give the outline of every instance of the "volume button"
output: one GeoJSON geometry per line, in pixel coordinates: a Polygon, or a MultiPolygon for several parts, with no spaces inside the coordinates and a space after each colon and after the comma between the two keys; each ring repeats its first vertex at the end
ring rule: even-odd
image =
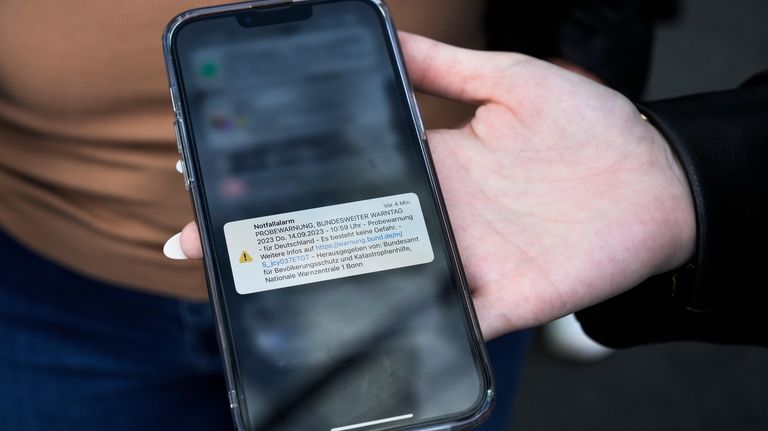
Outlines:
{"type": "Polygon", "coordinates": [[[185,139],[186,133],[185,126],[183,120],[179,119],[176,121],[179,138],[181,156],[185,166],[185,171],[190,182],[194,182],[195,180],[191,170],[191,166],[186,153],[188,149],[185,145],[185,139]]]}
{"type": "Polygon", "coordinates": [[[179,100],[177,92],[175,87],[171,86],[169,89],[170,96],[173,110],[176,114],[176,116],[178,116],[180,111],[178,100],[179,100]]]}
{"type": "Polygon", "coordinates": [[[425,128],[421,116],[419,107],[415,95],[412,95],[414,114],[416,121],[417,126],[420,137],[424,140],[427,138],[425,128]]]}
{"type": "Polygon", "coordinates": [[[173,125],[177,147],[179,154],[183,157],[181,139],[181,137],[177,120],[173,120],[173,125]]]}
{"type": "Polygon", "coordinates": [[[179,124],[177,120],[174,120],[173,125],[176,139],[177,147],[180,156],[180,160],[177,164],[176,169],[183,175],[185,188],[186,190],[190,190],[190,181],[187,172],[186,161],[184,156],[182,144],[181,139],[181,133],[179,129],[179,124]]]}
{"type": "Polygon", "coordinates": [[[230,405],[230,408],[234,408],[233,409],[238,407],[238,399],[236,391],[232,390],[231,389],[228,393],[228,397],[230,405]]]}
{"type": "Polygon", "coordinates": [[[182,175],[184,179],[185,190],[189,190],[190,188],[190,181],[188,177],[186,168],[183,159],[181,159],[177,164],[177,171],[179,171],[182,175]]]}

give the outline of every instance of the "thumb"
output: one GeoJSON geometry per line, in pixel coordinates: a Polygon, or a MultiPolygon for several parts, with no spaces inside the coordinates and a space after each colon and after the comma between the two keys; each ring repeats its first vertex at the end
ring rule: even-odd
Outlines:
{"type": "Polygon", "coordinates": [[[478,51],[456,47],[438,42],[434,40],[404,32],[399,32],[399,38],[409,75],[416,89],[433,95],[477,105],[489,102],[499,102],[504,93],[504,89],[510,85],[509,81],[513,76],[514,67],[525,60],[525,56],[519,54],[478,51]]]}

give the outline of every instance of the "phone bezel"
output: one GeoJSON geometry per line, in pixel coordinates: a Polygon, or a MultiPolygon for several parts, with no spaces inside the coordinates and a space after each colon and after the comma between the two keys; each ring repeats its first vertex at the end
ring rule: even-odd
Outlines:
{"type": "Polygon", "coordinates": [[[368,3],[378,11],[387,42],[389,53],[397,71],[398,87],[405,95],[413,129],[417,135],[428,178],[436,206],[450,261],[460,292],[471,339],[471,349],[482,375],[485,395],[476,405],[466,411],[418,423],[387,429],[433,431],[470,429],[485,420],[490,413],[495,399],[495,390],[490,364],[464,272],[429,149],[426,135],[412,86],[408,77],[397,34],[389,9],[382,0],[262,0],[188,10],[174,17],[167,26],[163,36],[163,46],[172,102],[178,134],[180,154],[199,229],[204,255],[203,259],[210,301],[216,325],[217,337],[222,354],[231,411],[238,431],[247,431],[248,414],[239,378],[237,363],[238,359],[227,318],[226,305],[220,287],[223,283],[216,268],[216,259],[211,253],[213,249],[203,187],[199,186],[200,173],[196,152],[187,128],[188,114],[175,51],[175,37],[183,26],[195,21],[262,8],[302,3],[326,3],[344,1],[356,1],[368,3]]]}

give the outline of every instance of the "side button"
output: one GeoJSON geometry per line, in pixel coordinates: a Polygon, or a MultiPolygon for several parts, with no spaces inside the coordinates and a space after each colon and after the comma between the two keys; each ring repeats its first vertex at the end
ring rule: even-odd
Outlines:
{"type": "Polygon", "coordinates": [[[181,138],[177,119],[173,121],[173,125],[177,146],[177,148],[180,155],[182,155],[182,151],[181,138]]]}
{"type": "Polygon", "coordinates": [[[178,98],[177,94],[176,89],[175,87],[169,87],[169,91],[173,110],[178,115],[180,111],[178,105],[178,98]]]}
{"type": "Polygon", "coordinates": [[[185,164],[181,141],[181,134],[180,134],[178,121],[174,120],[173,125],[176,139],[177,147],[180,157],[176,164],[176,170],[183,175],[185,188],[186,190],[190,190],[190,181],[187,174],[185,164]]]}
{"type": "Polygon", "coordinates": [[[418,132],[423,140],[427,139],[425,128],[422,120],[420,110],[414,94],[413,96],[413,105],[415,109],[414,115],[415,115],[417,125],[418,129],[418,132]]]}
{"type": "Polygon", "coordinates": [[[230,404],[230,408],[234,409],[238,408],[238,401],[236,392],[234,390],[230,390],[228,393],[228,397],[230,404]]]}
{"type": "MultiPolygon", "coordinates": [[[[176,119],[173,123],[177,143],[177,147],[180,157],[181,171],[184,176],[185,182],[185,187],[189,190],[191,184],[194,180],[193,175],[190,174],[186,160],[183,142],[184,131],[184,127],[183,123],[181,119],[176,119]]],[[[177,164],[177,171],[179,167],[177,164]]]]}
{"type": "Polygon", "coordinates": [[[185,187],[188,191],[190,188],[190,181],[187,175],[185,165],[183,158],[176,162],[176,166],[175,167],[177,171],[178,172],[183,175],[185,187]]]}
{"type": "Polygon", "coordinates": [[[182,160],[179,161],[181,165],[181,172],[183,176],[184,180],[185,189],[188,190],[190,189],[190,181],[187,174],[183,158],[182,160]]]}

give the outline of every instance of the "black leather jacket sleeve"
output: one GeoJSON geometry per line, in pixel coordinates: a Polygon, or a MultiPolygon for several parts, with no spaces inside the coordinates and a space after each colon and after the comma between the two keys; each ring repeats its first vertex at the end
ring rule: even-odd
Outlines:
{"type": "Polygon", "coordinates": [[[544,59],[558,58],[579,66],[598,76],[605,84],[631,98],[639,98],[648,74],[655,24],[676,13],[677,0],[551,0],[543,2],[496,0],[488,0],[486,23],[489,48],[495,50],[520,52],[544,59]]]}
{"type": "Polygon", "coordinates": [[[614,347],[627,347],[646,343],[681,340],[695,340],[719,343],[768,345],[768,222],[762,205],[768,205],[768,73],[747,81],[750,85],[736,90],[640,104],[639,108],[665,137],[677,155],[688,177],[694,199],[697,224],[697,247],[695,256],[687,265],[674,271],[655,276],[625,293],[576,314],[586,332],[600,343],[614,347]]]}

